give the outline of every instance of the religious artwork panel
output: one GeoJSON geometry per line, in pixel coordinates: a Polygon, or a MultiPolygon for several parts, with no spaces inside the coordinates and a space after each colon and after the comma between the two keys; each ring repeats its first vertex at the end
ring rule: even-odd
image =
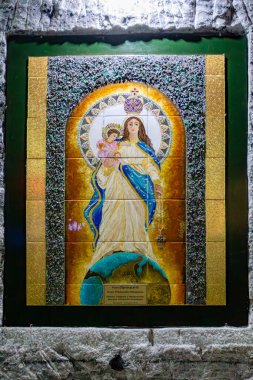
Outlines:
{"type": "Polygon", "coordinates": [[[27,305],[122,306],[226,305],[225,198],[225,89],[224,56],[184,55],[150,55],[120,56],[80,56],[30,57],[29,65],[27,140],[27,305]],[[34,269],[40,274],[35,277],[34,269]]]}

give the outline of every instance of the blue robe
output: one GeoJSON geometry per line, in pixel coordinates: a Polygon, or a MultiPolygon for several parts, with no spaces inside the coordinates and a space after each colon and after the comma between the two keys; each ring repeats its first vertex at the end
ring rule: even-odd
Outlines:
{"type": "MultiPolygon", "coordinates": [[[[148,225],[152,223],[154,217],[156,206],[156,201],[153,182],[148,174],[141,174],[131,167],[131,165],[124,164],[120,164],[119,169],[124,177],[132,186],[141,199],[145,202],[148,210],[148,221],[145,227],[148,228],[148,225]]],[[[102,212],[105,199],[105,190],[100,187],[97,180],[97,173],[102,164],[101,160],[92,175],[91,182],[94,192],[89,204],[84,211],[84,215],[94,235],[94,246],[95,248],[99,237],[99,229],[102,218],[102,212]]],[[[142,141],[135,144],[150,157],[155,165],[160,169],[160,164],[152,148],[142,141]]]]}

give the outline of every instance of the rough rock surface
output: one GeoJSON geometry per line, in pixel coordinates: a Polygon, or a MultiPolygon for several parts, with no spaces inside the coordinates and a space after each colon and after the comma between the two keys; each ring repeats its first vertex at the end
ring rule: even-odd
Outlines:
{"type": "Polygon", "coordinates": [[[27,328],[3,328],[0,340],[0,352],[1,358],[0,379],[96,379],[123,379],[166,379],[187,380],[192,379],[225,380],[252,379],[253,373],[253,364],[252,357],[253,353],[252,332],[248,329],[198,329],[163,329],[152,331],[146,329],[140,330],[114,329],[99,329],[27,328]]]}
{"type": "MultiPolygon", "coordinates": [[[[251,302],[248,328],[195,328],[142,330],[124,329],[15,328],[2,328],[0,338],[0,379],[106,379],[174,379],[178,380],[195,379],[209,379],[248,380],[253,379],[253,210],[253,33],[253,0],[167,0],[147,1],[133,0],[124,1],[110,0],[0,0],[0,258],[0,273],[3,274],[4,238],[4,221],[3,216],[4,194],[4,184],[3,167],[4,162],[3,129],[5,102],[5,78],[6,36],[14,34],[107,34],[158,33],[162,34],[167,32],[208,34],[213,32],[238,34],[247,33],[249,42],[249,127],[248,142],[249,206],[249,295],[251,302]]],[[[0,311],[2,311],[2,275],[0,275],[0,311]]]]}
{"type": "Polygon", "coordinates": [[[0,29],[9,33],[33,33],[44,32],[55,33],[64,32],[98,34],[112,33],[119,34],[125,32],[129,33],[152,32],[165,32],[169,31],[180,32],[197,32],[228,31],[235,33],[241,33],[249,28],[252,23],[252,0],[156,0],[158,1],[148,0],[143,1],[137,0],[120,1],[116,0],[8,0],[0,0],[0,29]]]}

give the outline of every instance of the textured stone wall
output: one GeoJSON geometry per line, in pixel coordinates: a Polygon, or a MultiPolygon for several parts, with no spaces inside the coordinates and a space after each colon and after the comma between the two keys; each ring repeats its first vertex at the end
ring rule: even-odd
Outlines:
{"type": "Polygon", "coordinates": [[[251,302],[248,328],[217,328],[137,329],[121,329],[17,328],[8,328],[2,327],[0,339],[0,379],[173,379],[209,379],[248,380],[253,379],[253,222],[253,39],[253,0],[130,0],[126,1],[88,0],[0,0],[0,250],[1,254],[0,267],[0,311],[2,311],[2,278],[4,259],[4,222],[3,215],[4,193],[4,178],[3,173],[4,157],[3,134],[5,103],[5,78],[6,36],[13,34],[106,34],[157,33],[174,32],[207,34],[219,31],[219,33],[247,34],[249,43],[249,127],[248,162],[249,184],[249,295],[251,302]]]}
{"type": "Polygon", "coordinates": [[[132,330],[122,329],[99,329],[27,328],[3,328],[0,343],[1,360],[0,379],[58,379],[107,380],[118,379],[127,380],[131,379],[138,380],[148,379],[177,380],[203,379],[214,380],[234,380],[245,379],[249,380],[253,378],[253,356],[252,333],[249,329],[234,329],[230,328],[216,329],[156,329],[152,331],[145,329],[132,330]]]}
{"type": "Polygon", "coordinates": [[[207,32],[228,30],[233,33],[242,33],[249,28],[251,24],[252,0],[135,0],[121,1],[115,0],[0,0],[0,28],[9,33],[80,33],[99,34],[111,33],[120,34],[125,33],[156,32],[207,32]]]}

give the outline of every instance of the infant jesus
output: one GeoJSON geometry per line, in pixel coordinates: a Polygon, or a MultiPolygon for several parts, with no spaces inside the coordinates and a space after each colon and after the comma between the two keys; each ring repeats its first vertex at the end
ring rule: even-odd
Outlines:
{"type": "Polygon", "coordinates": [[[118,150],[121,146],[127,146],[130,144],[127,142],[117,141],[120,137],[120,125],[111,123],[107,125],[104,129],[107,131],[106,136],[107,134],[107,138],[103,139],[100,139],[97,143],[98,152],[98,156],[106,167],[110,167],[117,166],[120,164],[118,163],[123,163],[123,160],[120,160],[121,156],[118,150]]]}

